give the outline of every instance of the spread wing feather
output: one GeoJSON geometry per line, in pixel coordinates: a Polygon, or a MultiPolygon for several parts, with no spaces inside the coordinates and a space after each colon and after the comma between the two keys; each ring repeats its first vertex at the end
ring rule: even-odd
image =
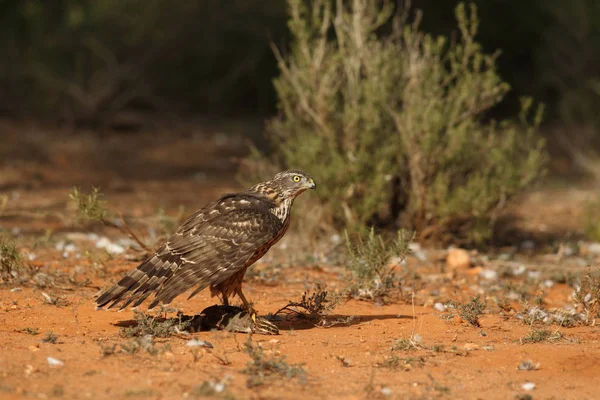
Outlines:
{"type": "Polygon", "coordinates": [[[193,294],[210,285],[216,285],[247,267],[248,262],[255,259],[257,254],[263,254],[282,227],[281,221],[268,210],[273,206],[269,198],[251,194],[240,194],[225,196],[189,217],[172,237],[159,248],[157,252],[142,263],[96,300],[97,306],[102,307],[110,303],[109,309],[123,301],[122,309],[131,304],[138,306],[152,293],[157,294],[149,306],[150,309],[161,302],[167,304],[173,299],[193,286],[199,285],[193,294]]]}

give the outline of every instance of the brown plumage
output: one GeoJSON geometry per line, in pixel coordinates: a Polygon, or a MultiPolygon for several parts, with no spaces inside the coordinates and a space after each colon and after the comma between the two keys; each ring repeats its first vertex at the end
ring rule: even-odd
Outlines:
{"type": "Polygon", "coordinates": [[[152,308],[160,303],[168,304],[177,296],[196,286],[188,299],[210,286],[212,296],[221,295],[224,304],[228,306],[228,298],[237,294],[247,309],[252,310],[242,291],[242,282],[247,268],[263,256],[286,232],[290,221],[290,209],[295,198],[306,189],[315,189],[316,185],[310,175],[297,169],[279,173],[272,180],[258,184],[243,192],[225,195],[191,215],[173,235],[152,255],[96,300],[97,306],[111,308],[122,302],[121,310],[129,305],[138,306],[151,294],[156,294],[148,308],[152,308]]]}

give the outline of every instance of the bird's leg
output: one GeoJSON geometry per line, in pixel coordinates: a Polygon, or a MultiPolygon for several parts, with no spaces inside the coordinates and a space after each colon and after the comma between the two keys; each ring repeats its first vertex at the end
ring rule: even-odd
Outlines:
{"type": "Polygon", "coordinates": [[[229,306],[229,303],[227,295],[225,291],[223,291],[225,290],[221,291],[222,297],[222,301],[224,306],[229,306]]]}
{"type": "Polygon", "coordinates": [[[251,316],[255,316],[257,314],[252,305],[247,300],[242,292],[241,287],[237,287],[239,288],[236,288],[236,292],[240,299],[241,299],[244,306],[248,312],[251,316]]]}

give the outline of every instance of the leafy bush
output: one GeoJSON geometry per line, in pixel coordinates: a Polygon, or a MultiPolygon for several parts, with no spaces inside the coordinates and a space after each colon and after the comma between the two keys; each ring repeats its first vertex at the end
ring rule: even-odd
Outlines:
{"type": "MultiPolygon", "coordinates": [[[[536,134],[541,118],[541,108],[533,109],[531,99],[523,99],[520,117],[514,121],[485,121],[486,112],[502,101],[509,88],[496,73],[496,55],[484,54],[474,39],[478,25],[475,7],[457,6],[456,13],[460,33],[457,42],[419,32],[420,13],[410,25],[405,14],[395,11],[393,4],[356,0],[350,4],[328,0],[317,0],[309,5],[299,0],[289,0],[289,25],[293,39],[290,55],[284,56],[275,48],[281,75],[274,81],[279,100],[279,115],[268,123],[268,137],[273,153],[268,162],[281,166],[303,168],[312,173],[319,185],[318,194],[338,225],[350,227],[374,224],[403,224],[405,228],[417,229],[423,239],[430,237],[439,238],[450,232],[476,242],[490,237],[494,220],[509,198],[533,182],[539,175],[545,160],[544,143],[536,134]]],[[[265,157],[255,152],[250,165],[264,169],[265,157]]]]}
{"type": "Polygon", "coordinates": [[[10,282],[24,277],[21,276],[24,266],[22,256],[17,249],[14,241],[0,235],[0,282],[10,282]]]}
{"type": "Polygon", "coordinates": [[[346,242],[349,258],[347,267],[351,274],[351,284],[349,288],[349,294],[353,297],[385,303],[387,298],[395,292],[402,292],[399,280],[395,273],[391,262],[393,257],[404,259],[408,252],[408,244],[410,240],[404,231],[398,232],[398,236],[392,241],[386,241],[382,236],[376,234],[372,228],[366,236],[358,234],[356,238],[351,238],[346,231],[346,242]]]}
{"type": "Polygon", "coordinates": [[[583,208],[581,221],[584,226],[584,230],[585,236],[591,240],[600,241],[600,200],[594,200],[586,204],[583,208]]]}
{"type": "Polygon", "coordinates": [[[245,0],[222,2],[167,2],[162,0],[98,1],[64,0],[54,2],[13,0],[1,3],[0,50],[4,56],[0,68],[0,110],[29,117],[33,115],[79,123],[110,123],[118,112],[131,109],[152,110],[168,113],[181,110],[184,105],[193,110],[222,110],[237,106],[247,111],[264,111],[273,101],[269,82],[276,68],[269,51],[269,35],[280,38],[284,36],[285,25],[282,20],[285,10],[284,4],[277,2],[251,4],[245,0]]]}
{"type": "Polygon", "coordinates": [[[478,294],[477,296],[471,297],[469,303],[463,303],[452,301],[447,302],[448,309],[448,313],[442,316],[445,319],[450,319],[459,316],[463,320],[467,322],[474,327],[480,327],[479,316],[484,314],[487,304],[479,298],[482,297],[478,294]]]}
{"type": "Polygon", "coordinates": [[[251,359],[248,363],[246,368],[242,372],[248,375],[247,386],[252,387],[260,386],[264,384],[267,377],[272,376],[276,376],[279,378],[298,378],[302,383],[306,378],[306,372],[302,366],[297,364],[288,364],[285,360],[285,356],[267,355],[261,346],[252,342],[250,335],[245,345],[244,352],[248,354],[251,359]]]}

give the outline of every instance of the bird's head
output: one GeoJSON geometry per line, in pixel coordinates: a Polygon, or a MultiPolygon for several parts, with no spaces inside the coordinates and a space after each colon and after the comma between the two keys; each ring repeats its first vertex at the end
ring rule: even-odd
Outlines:
{"type": "Polygon", "coordinates": [[[300,170],[288,170],[279,173],[271,180],[271,184],[276,187],[279,192],[286,198],[294,198],[306,190],[309,189],[316,190],[316,185],[311,175],[300,170]]]}

